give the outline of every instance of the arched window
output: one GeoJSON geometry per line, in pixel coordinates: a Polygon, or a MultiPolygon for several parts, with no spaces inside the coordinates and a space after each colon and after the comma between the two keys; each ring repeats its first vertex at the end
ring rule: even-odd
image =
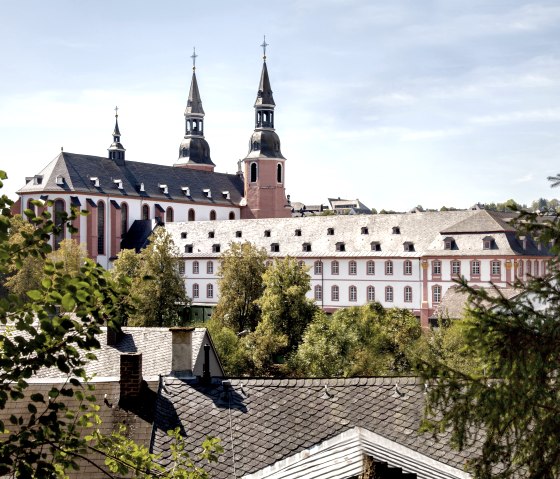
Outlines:
{"type": "Polygon", "coordinates": [[[146,220],[150,219],[150,212],[149,205],[145,204],[142,208],[142,220],[146,220]]]}
{"type": "Polygon", "coordinates": [[[352,302],[356,302],[357,300],[357,290],[356,286],[353,285],[349,287],[349,301],[352,302]]]}
{"type": "Polygon", "coordinates": [[[195,221],[195,213],[194,209],[190,208],[188,212],[188,221],[195,221]]]}
{"type": "Polygon", "coordinates": [[[314,290],[314,299],[317,301],[321,301],[322,299],[322,289],[321,285],[315,285],[314,290]]]}
{"type": "Polygon", "coordinates": [[[215,210],[211,210],[210,213],[209,217],[210,221],[215,221],[216,219],[216,212],[215,210]]]}
{"type": "Polygon", "coordinates": [[[194,261],[192,266],[192,270],[193,274],[199,274],[199,263],[198,261],[194,261]]]}
{"type": "Polygon", "coordinates": [[[405,260],[403,264],[403,273],[406,275],[411,275],[412,273],[412,261],[408,260],[405,260]]]}
{"type": "Polygon", "coordinates": [[[371,260],[367,262],[367,274],[370,275],[374,275],[375,273],[375,262],[372,260],[371,260]]]}
{"type": "Polygon", "coordinates": [[[441,301],[442,290],[440,285],[434,285],[432,288],[432,303],[435,304],[439,304],[441,301]]]}
{"type": "Polygon", "coordinates": [[[213,274],[214,270],[214,263],[212,261],[208,261],[207,264],[207,274],[213,274]]]}
{"type": "Polygon", "coordinates": [[[356,275],[357,273],[357,265],[356,261],[353,260],[349,262],[349,274],[352,275],[356,275]]]}
{"type": "Polygon", "coordinates": [[[98,235],[98,248],[97,252],[101,255],[105,253],[105,205],[103,201],[99,201],[97,206],[98,210],[97,211],[98,215],[97,219],[98,235]]]}
{"type": "Polygon", "coordinates": [[[174,212],[172,207],[168,207],[166,211],[166,220],[165,218],[166,223],[170,223],[174,221],[174,212]]]}
{"type": "Polygon", "coordinates": [[[335,260],[331,262],[331,274],[334,275],[338,275],[339,273],[339,262],[335,260]]]}
{"type": "Polygon", "coordinates": [[[277,181],[278,183],[282,183],[282,166],[279,162],[277,165],[277,181]]]}
{"type": "Polygon", "coordinates": [[[213,298],[214,288],[213,289],[213,284],[207,284],[207,298],[213,298]]]}
{"type": "Polygon", "coordinates": [[[320,261],[315,261],[314,264],[314,274],[317,275],[321,275],[322,273],[322,262],[320,261]]]}
{"type": "Polygon", "coordinates": [[[393,287],[389,286],[388,285],[385,289],[385,301],[388,302],[393,302],[393,287]]]}
{"type": "Polygon", "coordinates": [[[532,274],[532,264],[531,260],[528,260],[526,264],[526,270],[527,276],[531,276],[532,274]]]}
{"type": "Polygon", "coordinates": [[[230,212],[229,215],[229,220],[235,220],[235,214],[234,212],[230,212]]]}
{"type": "Polygon", "coordinates": [[[367,298],[368,302],[374,302],[375,300],[375,290],[374,286],[368,286],[367,289],[367,298]]]}
{"type": "Polygon", "coordinates": [[[385,262],[385,274],[388,275],[392,275],[393,273],[393,262],[390,260],[389,260],[385,262]]]}
{"type": "Polygon", "coordinates": [[[253,183],[257,181],[258,176],[257,167],[257,163],[251,163],[250,168],[250,183],[251,181],[253,183]]]}
{"type": "Polygon", "coordinates": [[[331,288],[331,300],[334,301],[339,301],[339,288],[337,285],[333,285],[331,288]]]}
{"type": "Polygon", "coordinates": [[[524,267],[523,269],[524,263],[524,261],[523,260],[519,260],[518,265],[518,276],[521,277],[523,276],[524,272],[524,267]]]}
{"type": "Polygon", "coordinates": [[[534,263],[534,276],[537,277],[539,276],[539,264],[538,260],[535,260],[534,263]]]}
{"type": "Polygon", "coordinates": [[[54,237],[54,248],[55,250],[59,248],[60,244],[65,238],[64,216],[65,210],[65,203],[62,199],[57,199],[54,203],[54,222],[56,226],[60,228],[60,230],[54,237]]]}
{"type": "Polygon", "coordinates": [[[192,297],[195,298],[199,298],[199,285],[195,283],[195,284],[192,285],[192,297]]]}
{"type": "Polygon", "coordinates": [[[125,235],[128,229],[128,206],[126,203],[122,203],[121,206],[121,236],[125,235]]]}
{"type": "Polygon", "coordinates": [[[412,302],[412,288],[409,286],[405,286],[404,291],[404,302],[412,302]]]}
{"type": "Polygon", "coordinates": [[[36,206],[32,203],[33,201],[34,200],[30,198],[27,202],[27,209],[32,211],[35,216],[36,214],[36,206]]]}

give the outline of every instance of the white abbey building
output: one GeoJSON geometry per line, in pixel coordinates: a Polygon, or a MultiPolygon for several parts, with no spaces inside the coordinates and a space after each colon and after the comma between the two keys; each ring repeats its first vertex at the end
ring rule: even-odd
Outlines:
{"type": "Polygon", "coordinates": [[[194,319],[206,318],[218,299],[217,273],[220,255],[233,242],[249,242],[265,249],[270,259],[292,256],[310,268],[311,288],[309,295],[326,311],[376,300],[386,307],[408,308],[420,318],[425,327],[447,291],[459,275],[465,276],[471,284],[486,286],[490,283],[506,288],[517,278],[526,279],[528,275],[540,276],[546,273],[550,256],[547,247],[525,237],[519,237],[512,226],[502,219],[500,214],[482,210],[442,212],[424,212],[401,214],[345,216],[324,216],[257,220],[185,222],[165,224],[182,254],[181,271],[184,275],[187,294],[192,298],[194,319]]]}

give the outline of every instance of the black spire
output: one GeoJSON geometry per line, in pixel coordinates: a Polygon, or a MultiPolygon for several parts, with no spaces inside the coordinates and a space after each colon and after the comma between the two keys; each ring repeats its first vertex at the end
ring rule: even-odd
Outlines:
{"type": "Polygon", "coordinates": [[[118,107],[115,107],[115,125],[113,133],[113,141],[111,145],[108,149],[109,155],[109,159],[111,159],[121,166],[124,165],[125,155],[125,149],[120,141],[121,134],[119,129],[118,120],[118,107]]]}

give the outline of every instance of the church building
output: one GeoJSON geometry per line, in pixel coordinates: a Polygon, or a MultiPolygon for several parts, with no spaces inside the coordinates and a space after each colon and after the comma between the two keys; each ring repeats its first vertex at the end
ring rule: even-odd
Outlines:
{"type": "Polygon", "coordinates": [[[26,178],[26,184],[18,192],[19,198],[14,209],[15,213],[36,208],[31,200],[52,201],[52,206],[46,206],[55,219],[70,211],[72,207],[88,211],[88,215],[77,218],[74,222],[77,232],[70,235],[67,230],[52,239],[54,249],[63,239],[71,237],[86,245],[88,256],[108,268],[122,247],[139,247],[156,225],[179,221],[183,222],[267,218],[285,218],[291,216],[291,209],[285,194],[285,159],[280,150],[280,141],[274,126],[275,105],[266,60],[266,42],[263,42],[263,64],[255,106],[255,129],[250,138],[248,155],[240,162],[236,175],[216,172],[210,153],[210,147],[204,136],[204,111],[196,77],[195,53],[193,53],[193,72],[185,114],[185,133],[179,148],[178,160],[169,166],[128,160],[121,138],[117,110],[112,142],[105,157],[62,152],[37,174],[26,178]]]}

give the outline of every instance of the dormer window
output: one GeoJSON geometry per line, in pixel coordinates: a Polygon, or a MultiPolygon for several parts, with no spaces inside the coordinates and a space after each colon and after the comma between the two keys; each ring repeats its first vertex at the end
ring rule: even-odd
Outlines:
{"type": "Polygon", "coordinates": [[[202,190],[204,191],[203,192],[207,198],[211,198],[212,197],[211,193],[211,189],[207,188],[202,190]]]}
{"type": "Polygon", "coordinates": [[[43,176],[41,175],[37,175],[33,177],[33,181],[34,185],[41,185],[43,180],[43,176]]]}
{"type": "Polygon", "coordinates": [[[118,189],[123,189],[123,183],[121,179],[114,179],[113,181],[118,189]]]}
{"type": "Polygon", "coordinates": [[[361,230],[361,234],[364,235],[368,235],[369,233],[369,231],[367,227],[362,227],[361,230]]]}
{"type": "Polygon", "coordinates": [[[302,236],[302,232],[301,229],[296,229],[294,234],[296,235],[294,236],[302,236]]]}
{"type": "Polygon", "coordinates": [[[137,187],[140,192],[144,192],[145,191],[145,187],[143,182],[139,184],[138,183],[137,187]]]}
{"type": "Polygon", "coordinates": [[[215,232],[213,231],[209,231],[208,234],[208,238],[214,238],[215,236],[215,232]]]}
{"type": "Polygon", "coordinates": [[[185,253],[193,253],[193,246],[192,244],[189,244],[185,245],[185,253]]]}
{"type": "Polygon", "coordinates": [[[182,186],[181,189],[182,190],[184,195],[186,196],[190,196],[191,195],[190,190],[191,189],[187,186],[182,186]]]}
{"type": "Polygon", "coordinates": [[[271,237],[271,231],[269,230],[265,230],[264,233],[264,237],[271,237]]]}
{"type": "Polygon", "coordinates": [[[167,195],[168,193],[168,186],[165,184],[158,184],[159,187],[162,193],[167,195]]]}
{"type": "Polygon", "coordinates": [[[392,234],[401,234],[400,229],[400,227],[398,226],[394,226],[392,229],[392,234]]]}
{"type": "Polygon", "coordinates": [[[453,237],[448,237],[444,238],[444,249],[447,250],[451,250],[456,249],[455,241],[453,237]]]}
{"type": "Polygon", "coordinates": [[[278,243],[272,243],[271,246],[271,252],[278,252],[280,251],[280,247],[278,243]]]}
{"type": "Polygon", "coordinates": [[[343,242],[339,242],[335,244],[336,248],[337,253],[338,252],[342,252],[346,251],[345,248],[345,243],[343,242]]]}
{"type": "Polygon", "coordinates": [[[187,237],[187,232],[181,232],[181,239],[186,239],[187,237]]]}
{"type": "Polygon", "coordinates": [[[220,253],[221,247],[220,249],[220,244],[213,244],[212,247],[212,252],[215,253],[220,253]]]}
{"type": "Polygon", "coordinates": [[[412,242],[404,242],[403,244],[405,253],[406,252],[413,252],[415,251],[414,247],[414,243],[412,242]]]}
{"type": "Polygon", "coordinates": [[[63,177],[59,175],[59,176],[56,177],[56,184],[60,186],[63,186],[65,182],[64,177],[63,177]]]}
{"type": "Polygon", "coordinates": [[[371,242],[371,251],[381,251],[381,245],[379,241],[375,241],[371,242]]]}
{"type": "Polygon", "coordinates": [[[100,182],[98,177],[90,177],[90,181],[91,181],[94,187],[100,187],[100,182]]]}
{"type": "Polygon", "coordinates": [[[490,250],[495,248],[495,242],[494,238],[490,236],[487,236],[483,238],[483,249],[486,250],[490,250]]]}
{"type": "Polygon", "coordinates": [[[237,239],[238,238],[241,238],[242,236],[242,231],[236,231],[235,235],[237,239]]]}
{"type": "Polygon", "coordinates": [[[222,191],[223,198],[229,200],[230,200],[230,192],[228,191],[222,191]]]}
{"type": "Polygon", "coordinates": [[[305,252],[312,252],[311,243],[303,243],[302,246],[302,251],[305,252]]]}
{"type": "Polygon", "coordinates": [[[334,235],[334,228],[327,228],[327,235],[334,235]]]}

